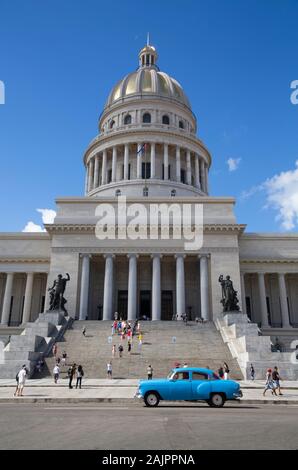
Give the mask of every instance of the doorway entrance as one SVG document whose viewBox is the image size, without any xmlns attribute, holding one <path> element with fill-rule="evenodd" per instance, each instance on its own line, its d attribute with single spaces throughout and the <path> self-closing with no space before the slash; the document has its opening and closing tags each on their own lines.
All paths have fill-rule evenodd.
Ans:
<svg viewBox="0 0 298 470">
<path fill-rule="evenodd" d="M 127 319 L 127 315 L 128 297 L 128 291 L 126 290 L 119 290 L 118 293 L 118 299 L 117 306 L 118 318 L 123 318 L 121 319 L 125 320 Z"/>
<path fill-rule="evenodd" d="M 168 321 L 174 320 L 173 319 L 173 292 L 171 291 L 165 290 L 167 291 L 162 291 L 161 298 L 161 320 Z"/>
<path fill-rule="evenodd" d="M 145 316 L 149 319 L 151 319 L 151 291 L 149 290 L 141 290 L 140 293 L 139 313 L 139 315 L 140 319 L 141 318 Z"/>
</svg>

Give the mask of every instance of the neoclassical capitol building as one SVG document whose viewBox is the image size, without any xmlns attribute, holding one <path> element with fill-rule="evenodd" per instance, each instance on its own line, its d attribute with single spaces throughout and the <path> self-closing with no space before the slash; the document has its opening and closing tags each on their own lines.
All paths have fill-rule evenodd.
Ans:
<svg viewBox="0 0 298 470">
<path fill-rule="evenodd" d="M 264 335 L 298 337 L 298 234 L 245 233 L 245 225 L 237 222 L 234 212 L 235 199 L 228 197 L 211 197 L 208 187 L 208 173 L 213 161 L 207 147 L 197 136 L 197 120 L 192 111 L 190 103 L 181 86 L 176 80 L 160 70 L 157 64 L 158 55 L 154 47 L 147 45 L 139 52 L 139 67 L 116 84 L 109 95 L 98 123 L 98 134 L 87 147 L 83 160 L 86 172 L 84 197 L 57 198 L 57 215 L 53 224 L 46 225 L 46 233 L 0 233 L 0 308 L 2 325 L 18 326 L 34 321 L 49 305 L 48 290 L 59 273 L 70 275 L 66 293 L 68 314 L 75 319 L 112 320 L 116 311 L 124 318 L 134 319 L 145 315 L 152 320 L 171 320 L 187 313 L 191 319 L 199 318 L 214 322 L 222 312 L 220 285 L 218 281 L 220 275 L 230 275 L 238 296 L 240 309 L 253 323 L 257 323 Z M 157 224 L 155 238 L 142 236 L 148 227 L 140 223 L 138 236 L 131 238 L 112 237 L 101 240 L 95 236 L 99 205 L 106 204 L 116 208 L 119 196 L 125 196 L 127 205 L 138 204 L 148 208 L 152 204 L 203 204 L 203 244 L 198 250 L 186 250 L 183 241 L 173 237 L 166 239 L 161 236 L 163 227 Z"/>
</svg>

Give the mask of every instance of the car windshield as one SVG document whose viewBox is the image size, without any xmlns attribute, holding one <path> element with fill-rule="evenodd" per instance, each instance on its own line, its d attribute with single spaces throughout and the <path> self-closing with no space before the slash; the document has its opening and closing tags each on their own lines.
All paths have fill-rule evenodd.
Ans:
<svg viewBox="0 0 298 470">
<path fill-rule="evenodd" d="M 167 378 L 168 379 L 174 378 L 173 377 L 175 374 L 174 370 L 171 370 L 168 375 Z"/>
</svg>

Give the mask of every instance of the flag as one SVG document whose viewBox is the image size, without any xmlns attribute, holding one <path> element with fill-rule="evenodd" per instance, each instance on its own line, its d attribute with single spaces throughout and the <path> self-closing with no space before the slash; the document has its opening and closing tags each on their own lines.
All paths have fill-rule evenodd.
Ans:
<svg viewBox="0 0 298 470">
<path fill-rule="evenodd" d="M 137 156 L 143 156 L 145 152 L 147 145 L 145 142 L 137 152 Z"/>
</svg>

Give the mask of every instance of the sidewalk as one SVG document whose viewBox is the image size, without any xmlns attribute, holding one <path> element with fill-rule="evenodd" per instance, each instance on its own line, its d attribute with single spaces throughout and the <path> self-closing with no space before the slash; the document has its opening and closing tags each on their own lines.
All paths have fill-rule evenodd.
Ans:
<svg viewBox="0 0 298 470">
<path fill-rule="evenodd" d="M 24 397 L 13 397 L 16 381 L 5 379 L 0 379 L 0 403 L 72 403 L 97 403 L 101 402 L 112 403 L 130 403 L 135 402 L 134 397 L 137 388 L 138 380 L 134 379 L 85 379 L 81 390 L 73 388 L 72 390 L 68 389 L 68 379 L 60 379 L 58 384 L 54 384 L 53 379 L 41 379 L 27 380 L 24 392 Z M 240 381 L 243 397 L 240 402 L 244 404 L 293 404 L 298 405 L 298 381 L 292 382 L 287 381 L 282 383 L 282 390 L 283 396 L 273 397 L 269 390 L 264 398 L 261 391 L 264 387 L 264 381 Z"/>
</svg>

